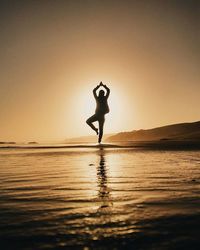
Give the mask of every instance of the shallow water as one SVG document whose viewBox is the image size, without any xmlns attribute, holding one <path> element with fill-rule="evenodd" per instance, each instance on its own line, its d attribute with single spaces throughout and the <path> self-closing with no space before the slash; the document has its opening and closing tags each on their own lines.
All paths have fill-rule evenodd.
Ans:
<svg viewBox="0 0 200 250">
<path fill-rule="evenodd" d="M 93 148 L 85 149 L 0 149 L 0 237 L 2 249 L 139 249 L 198 249 L 199 240 L 200 204 L 200 151 L 159 151 L 107 148 Z"/>
</svg>

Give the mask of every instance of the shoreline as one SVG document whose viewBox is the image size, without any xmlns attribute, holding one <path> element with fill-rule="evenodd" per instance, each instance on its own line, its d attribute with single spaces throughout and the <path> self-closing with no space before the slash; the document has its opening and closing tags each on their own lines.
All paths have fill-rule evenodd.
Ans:
<svg viewBox="0 0 200 250">
<path fill-rule="evenodd" d="M 101 148 L 99 149 L 106 148 L 123 148 L 137 149 L 158 150 L 200 150 L 200 141 L 196 140 L 169 140 L 165 141 L 138 141 L 132 142 L 134 141 L 128 142 L 104 143 L 100 144 L 94 143 L 80 143 L 72 144 L 74 143 L 69 144 L 47 145 L 39 145 L 41 144 L 35 145 L 4 145 L 0 146 L 0 149 L 59 149 L 86 148 Z"/>
</svg>

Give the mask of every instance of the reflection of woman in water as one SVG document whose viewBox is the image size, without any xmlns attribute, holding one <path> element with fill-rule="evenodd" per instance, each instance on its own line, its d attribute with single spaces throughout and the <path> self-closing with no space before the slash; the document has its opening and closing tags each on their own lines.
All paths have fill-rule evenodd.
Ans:
<svg viewBox="0 0 200 250">
<path fill-rule="evenodd" d="M 99 151 L 100 155 L 99 153 L 100 158 L 98 167 L 97 168 L 98 188 L 99 187 L 98 197 L 102 203 L 98 210 L 99 211 L 105 211 L 109 212 L 110 211 L 109 209 L 112 205 L 112 203 L 110 195 L 110 189 L 108 186 L 107 167 L 106 160 L 105 158 L 103 149 L 102 149 Z"/>
<path fill-rule="evenodd" d="M 93 90 L 93 94 L 95 98 L 96 102 L 96 107 L 95 114 L 88 119 L 87 119 L 86 123 L 97 133 L 97 135 L 99 134 L 98 142 L 100 143 L 103 135 L 103 129 L 105 118 L 106 117 L 104 117 L 106 113 L 109 113 L 109 107 L 107 101 L 110 93 L 110 89 L 105 85 L 104 86 L 102 82 L 100 82 L 100 84 L 96 86 Z M 105 90 L 101 90 L 100 89 L 98 97 L 96 92 L 101 86 L 105 88 L 106 90 L 106 95 L 104 91 Z M 95 122 L 98 121 L 99 125 L 99 131 L 93 124 L 93 122 Z"/>
</svg>

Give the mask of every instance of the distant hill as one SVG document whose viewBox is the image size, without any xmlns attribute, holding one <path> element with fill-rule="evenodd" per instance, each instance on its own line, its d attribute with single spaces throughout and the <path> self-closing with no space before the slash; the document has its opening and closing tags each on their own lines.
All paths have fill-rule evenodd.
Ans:
<svg viewBox="0 0 200 250">
<path fill-rule="evenodd" d="M 170 125 L 151 129 L 143 130 L 135 130 L 128 132 L 122 132 L 109 137 L 105 140 L 108 142 L 125 141 L 125 142 L 130 141 L 142 141 L 163 140 L 200 140 L 200 121 L 196 122 L 190 123 L 183 123 Z"/>
</svg>

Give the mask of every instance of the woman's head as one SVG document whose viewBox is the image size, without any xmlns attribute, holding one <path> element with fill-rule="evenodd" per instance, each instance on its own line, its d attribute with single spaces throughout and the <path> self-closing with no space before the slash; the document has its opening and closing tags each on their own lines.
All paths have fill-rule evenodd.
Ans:
<svg viewBox="0 0 200 250">
<path fill-rule="evenodd" d="M 100 90 L 99 93 L 99 97 L 103 97 L 105 93 L 104 90 Z"/>
</svg>

